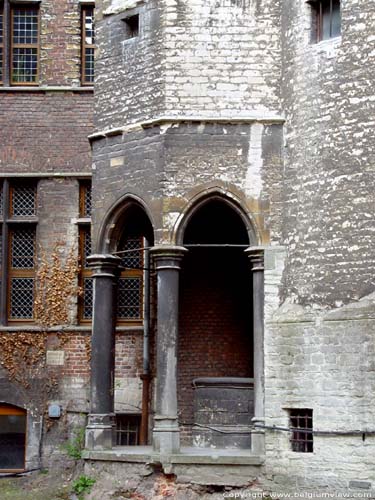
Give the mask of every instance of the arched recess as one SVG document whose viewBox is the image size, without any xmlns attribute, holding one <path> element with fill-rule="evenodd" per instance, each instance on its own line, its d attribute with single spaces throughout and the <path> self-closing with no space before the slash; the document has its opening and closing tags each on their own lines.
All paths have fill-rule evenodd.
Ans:
<svg viewBox="0 0 375 500">
<path fill-rule="evenodd" d="M 178 370 L 178 395 L 180 419 L 182 423 L 197 422 L 197 397 L 192 386 L 194 380 L 199 378 L 244 379 L 250 381 L 254 374 L 253 366 L 252 295 L 252 280 L 249 261 L 244 251 L 251 245 L 256 245 L 256 233 L 251 222 L 242 209 L 236 202 L 217 193 L 202 198 L 188 213 L 182 222 L 177 235 L 177 241 L 189 250 L 183 261 L 181 274 L 180 299 Z M 183 427 L 182 440 L 187 445 L 198 438 L 191 432 L 192 426 Z M 198 437 L 216 447 L 222 446 L 214 436 Z M 252 414 L 244 416 L 250 426 Z M 234 424 L 238 416 L 234 415 L 230 417 Z M 212 408 L 212 418 L 216 418 L 214 408 Z M 250 447 L 249 440 L 244 447 Z M 243 447 L 240 442 L 238 447 Z"/>
<path fill-rule="evenodd" d="M 133 233 L 137 232 L 142 233 L 152 246 L 154 239 L 152 217 L 145 203 L 139 198 L 133 195 L 125 195 L 110 209 L 107 215 L 102 222 L 96 249 L 97 253 L 113 253 L 117 251 L 124 233 L 124 232 Z"/>
<path fill-rule="evenodd" d="M 21 471 L 25 469 L 26 442 L 27 434 L 27 411 L 17 406 L 5 403 L 0 403 L 0 472 L 4 472 Z"/>
</svg>

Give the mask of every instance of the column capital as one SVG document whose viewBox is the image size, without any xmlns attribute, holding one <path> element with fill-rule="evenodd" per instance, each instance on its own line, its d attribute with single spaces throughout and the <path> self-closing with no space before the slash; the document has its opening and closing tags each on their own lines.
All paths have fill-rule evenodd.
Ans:
<svg viewBox="0 0 375 500">
<path fill-rule="evenodd" d="M 121 258 L 110 254 L 93 254 L 95 255 L 90 255 L 87 259 L 89 266 L 93 271 L 93 277 L 110 277 L 115 278 L 117 275 L 117 271 L 119 266 L 121 262 Z"/>
<path fill-rule="evenodd" d="M 181 246 L 165 245 L 161 245 L 152 247 L 150 251 L 155 261 L 156 267 L 157 270 L 164 269 L 180 269 L 180 263 L 184 256 L 188 251 L 185 247 Z"/>
<path fill-rule="evenodd" d="M 264 271 L 264 251 L 265 251 L 264 247 L 259 246 L 255 246 L 253 247 L 248 247 L 245 251 L 245 253 L 248 257 L 250 261 L 252 267 L 252 271 Z"/>
</svg>

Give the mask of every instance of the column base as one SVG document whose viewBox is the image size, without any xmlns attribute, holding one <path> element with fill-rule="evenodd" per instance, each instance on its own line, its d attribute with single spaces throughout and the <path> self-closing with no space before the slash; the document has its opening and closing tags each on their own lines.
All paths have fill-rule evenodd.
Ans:
<svg viewBox="0 0 375 500">
<path fill-rule="evenodd" d="M 115 425 L 114 420 L 115 414 L 90 414 L 88 418 L 88 424 L 86 428 L 85 439 L 85 448 L 88 450 L 107 450 L 112 449 L 114 441 L 114 433 Z"/>
<path fill-rule="evenodd" d="M 251 433 L 251 450 L 253 454 L 262 456 L 265 452 L 265 430 L 260 427 L 255 427 L 254 428 Z M 252 417 L 252 423 L 254 426 L 257 424 L 264 425 L 265 421 L 264 417 Z"/>
<path fill-rule="evenodd" d="M 154 451 L 159 453 L 162 455 L 179 453 L 180 449 L 180 432 L 177 417 L 170 417 L 157 415 L 154 417 L 153 440 L 153 447 Z"/>
</svg>

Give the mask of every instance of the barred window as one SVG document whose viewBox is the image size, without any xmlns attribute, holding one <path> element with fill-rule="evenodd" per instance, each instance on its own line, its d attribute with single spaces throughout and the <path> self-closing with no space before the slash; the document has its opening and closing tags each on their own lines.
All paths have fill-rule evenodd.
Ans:
<svg viewBox="0 0 375 500">
<path fill-rule="evenodd" d="M 116 446 L 132 446 L 139 445 L 140 423 L 141 419 L 140 415 L 116 414 Z"/>
<path fill-rule="evenodd" d="M 9 320 L 29 320 L 33 318 L 34 286 L 34 271 L 35 249 L 35 228 L 26 228 L 18 229 L 19 228 L 10 230 L 10 247 L 9 251 L 10 259 L 10 268 L 9 272 L 10 288 Z"/>
<path fill-rule="evenodd" d="M 120 322 L 134 322 L 139 323 L 143 317 L 143 289 L 144 259 L 143 257 L 144 237 L 136 235 L 127 235 L 121 240 L 118 250 L 124 253 L 120 253 L 121 259 L 121 271 L 118 285 L 117 306 L 117 320 Z"/>
<path fill-rule="evenodd" d="M 39 44 L 39 8 L 34 6 L 21 5 L 12 7 L 11 24 L 11 83 L 19 85 L 30 85 L 37 84 L 38 78 Z"/>
<path fill-rule="evenodd" d="M 91 270 L 87 264 L 87 258 L 91 253 L 91 242 L 90 225 L 80 226 L 80 235 L 79 239 L 80 253 L 80 281 L 81 293 L 79 311 L 80 321 L 91 321 L 92 317 L 93 295 L 93 280 L 91 276 Z"/>
<path fill-rule="evenodd" d="M 3 79 L 3 59 L 4 39 L 4 28 L 3 24 L 4 20 L 3 11 L 3 5 L 4 4 L 0 3 L 0 83 L 2 83 Z"/>
<path fill-rule="evenodd" d="M 32 216 L 36 216 L 36 189 L 35 185 L 20 185 L 12 187 L 10 192 L 11 198 L 11 216 L 19 217 Z"/>
<path fill-rule="evenodd" d="M 313 452 L 313 409 L 290 409 L 290 426 L 292 429 L 292 434 L 290 439 L 292 450 L 296 452 L 310 453 Z"/>
<path fill-rule="evenodd" d="M 29 322 L 33 320 L 35 275 L 36 240 L 37 191 L 35 182 L 26 182 L 18 183 L 4 179 L 1 189 L 0 204 L 1 210 L 0 221 L 0 321 L 3 325 L 9 322 Z"/>
<path fill-rule="evenodd" d="M 95 43 L 94 18 L 94 6 L 88 5 L 84 5 L 82 8 L 82 85 L 92 85 L 94 81 L 94 65 Z"/>
<path fill-rule="evenodd" d="M 91 184 L 90 182 L 82 181 L 80 184 L 80 217 L 84 217 L 87 218 L 91 217 L 92 203 L 92 195 Z"/>
<path fill-rule="evenodd" d="M 311 0 L 310 3 L 313 10 L 313 27 L 314 37 L 317 42 L 339 36 L 341 32 L 341 21 L 340 0 Z"/>
</svg>

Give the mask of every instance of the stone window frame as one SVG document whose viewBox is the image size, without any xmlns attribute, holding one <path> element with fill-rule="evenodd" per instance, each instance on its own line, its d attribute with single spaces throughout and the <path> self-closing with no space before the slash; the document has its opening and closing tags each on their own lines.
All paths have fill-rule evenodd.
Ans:
<svg viewBox="0 0 375 500">
<path fill-rule="evenodd" d="M 6 326 L 9 324 L 15 325 L 34 324 L 34 313 L 32 317 L 22 318 L 11 318 L 11 279 L 34 279 L 33 293 L 35 294 L 36 252 L 36 233 L 38 220 L 37 213 L 37 195 L 38 179 L 32 178 L 19 180 L 15 179 L 3 179 L 0 183 L 2 210 L 0 210 L 1 257 L 0 262 L 0 277 L 1 283 L 0 287 L 1 291 L 0 298 L 0 326 Z M 25 267 L 13 268 L 11 264 L 12 248 L 11 250 L 12 237 L 16 232 L 25 229 L 32 229 L 34 233 L 34 263 L 33 267 Z M 13 194 L 17 187 L 30 186 L 34 188 L 35 196 L 34 200 L 35 210 L 33 215 L 13 215 L 11 208 Z"/>
<path fill-rule="evenodd" d="M 85 28 L 85 21 L 87 14 L 87 12 L 92 11 L 93 21 L 94 23 L 95 15 L 95 2 L 81 2 L 81 52 L 81 82 L 82 86 L 92 86 L 94 82 L 95 68 L 93 70 L 93 79 L 88 79 L 85 71 L 87 59 L 86 54 L 86 50 L 93 50 L 95 54 L 96 45 L 95 44 L 95 23 L 93 26 L 94 39 L 94 43 L 86 43 Z"/>
</svg>

